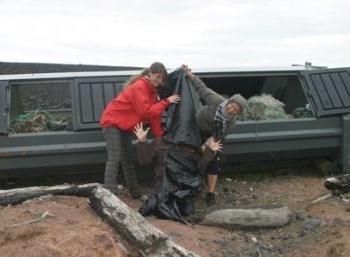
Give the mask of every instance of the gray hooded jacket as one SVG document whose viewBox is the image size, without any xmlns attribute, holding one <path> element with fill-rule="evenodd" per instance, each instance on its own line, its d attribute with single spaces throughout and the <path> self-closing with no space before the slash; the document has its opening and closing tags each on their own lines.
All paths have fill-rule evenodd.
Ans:
<svg viewBox="0 0 350 257">
<path fill-rule="evenodd" d="M 193 86 L 195 90 L 198 94 L 200 98 L 204 105 L 201 108 L 196 114 L 197 123 L 201 131 L 204 136 L 210 136 L 214 133 L 216 129 L 216 125 L 214 121 L 215 114 L 219 105 L 226 99 L 214 91 L 208 88 L 202 80 L 194 75 L 194 79 L 191 80 Z M 234 127 L 235 123 L 235 117 L 227 123 L 226 135 Z"/>
</svg>

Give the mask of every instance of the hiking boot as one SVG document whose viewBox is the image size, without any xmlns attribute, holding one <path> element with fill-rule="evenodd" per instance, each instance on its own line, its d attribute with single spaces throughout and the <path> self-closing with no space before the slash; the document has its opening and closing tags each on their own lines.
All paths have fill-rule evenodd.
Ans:
<svg viewBox="0 0 350 257">
<path fill-rule="evenodd" d="M 133 199 L 138 199 L 142 197 L 143 195 L 143 194 L 139 188 L 135 187 L 136 188 L 130 188 L 129 191 Z"/>
<path fill-rule="evenodd" d="M 206 202 L 207 206 L 211 206 L 215 204 L 216 202 L 216 197 L 214 192 L 207 192 L 206 197 Z"/>
</svg>

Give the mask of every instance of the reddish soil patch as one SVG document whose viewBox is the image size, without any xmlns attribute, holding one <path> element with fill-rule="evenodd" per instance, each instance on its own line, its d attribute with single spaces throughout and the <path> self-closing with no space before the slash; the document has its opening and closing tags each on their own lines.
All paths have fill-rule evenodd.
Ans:
<svg viewBox="0 0 350 257">
<path fill-rule="evenodd" d="M 62 196 L 52 196 L 46 198 L 29 201 L 20 205 L 14 206 L 1 207 L 0 212 L 0 229 L 0 256 L 7 257 L 13 256 L 28 257 L 58 257 L 65 256 L 86 257 L 90 256 L 111 257 L 120 257 L 131 256 L 127 253 L 133 254 L 131 248 L 119 236 L 114 233 L 112 229 L 99 218 L 89 206 L 85 198 Z M 20 225 L 21 223 L 40 218 L 44 212 L 49 212 L 49 215 L 43 220 L 33 223 Z M 17 223 L 18 227 L 8 227 Z"/>
<path fill-rule="evenodd" d="M 197 225 L 184 225 L 180 223 L 170 222 L 166 220 L 150 219 L 153 224 L 161 230 L 165 232 L 176 242 L 187 249 L 190 249 L 198 254 L 202 256 L 210 256 L 209 253 L 221 252 L 220 251 L 221 246 L 214 241 L 219 239 L 218 235 L 230 234 L 227 230 L 219 228 Z"/>
<path fill-rule="evenodd" d="M 193 222 L 187 225 L 167 220 L 161 220 L 154 217 L 146 217 L 150 222 L 170 236 L 178 244 L 204 257 L 239 257 L 243 256 L 294 257 L 345 257 L 350 256 L 350 204 L 338 197 L 333 197 L 312 205 L 312 201 L 328 193 L 323 184 L 324 180 L 316 175 L 300 176 L 287 175 L 279 176 L 274 175 L 262 176 L 259 173 L 233 177 L 229 179 L 222 178 L 219 182 L 218 195 L 218 203 L 213 207 L 207 208 L 203 197 L 197 202 L 197 214 L 189 219 Z M 0 230 L 0 256 L 59 256 L 138 256 L 137 251 L 112 230 L 109 226 L 102 222 L 88 205 L 86 199 L 74 197 L 58 197 L 54 196 L 46 199 L 30 201 L 17 206 L 0 207 L 0 227 L 19 223 L 39 217 L 43 213 L 47 211 L 54 216 L 36 223 Z M 240 230 L 236 228 L 225 228 L 209 227 L 194 223 L 207 213 L 215 209 L 226 208 L 233 206 L 260 206 L 279 205 L 288 206 L 293 214 L 292 222 L 283 228 L 269 229 Z M 125 188 L 121 193 L 120 198 L 137 211 L 142 203 L 137 200 L 131 200 Z M 147 186 L 145 194 L 151 190 Z M 350 198 L 349 194 L 344 196 Z"/>
<path fill-rule="evenodd" d="M 270 229 L 242 230 L 231 228 L 220 228 L 197 225 L 186 225 L 152 218 L 148 218 L 154 225 L 170 235 L 179 244 L 205 257 L 266 256 L 293 257 L 297 256 L 320 257 L 348 257 L 350 250 L 350 213 L 347 209 L 350 205 L 336 196 L 312 205 L 312 201 L 328 193 L 323 184 L 323 179 L 316 176 L 312 177 L 298 176 L 270 176 L 260 179 L 251 178 L 221 179 L 218 191 L 218 201 L 215 207 L 207 209 L 202 198 L 197 205 L 197 210 L 203 214 L 215 209 L 226 208 L 232 206 L 254 206 L 279 205 L 288 206 L 294 215 L 291 223 L 287 226 L 277 229 Z"/>
</svg>

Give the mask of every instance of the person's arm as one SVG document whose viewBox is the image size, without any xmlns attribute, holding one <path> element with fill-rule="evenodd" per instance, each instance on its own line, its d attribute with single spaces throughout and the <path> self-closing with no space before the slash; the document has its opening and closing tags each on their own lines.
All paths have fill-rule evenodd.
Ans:
<svg viewBox="0 0 350 257">
<path fill-rule="evenodd" d="M 205 105 L 216 105 L 221 103 L 226 100 L 225 98 L 211 89 L 206 86 L 205 83 L 198 77 L 196 76 L 195 75 L 191 81 L 192 86 L 193 86 L 200 98 L 202 100 Z"/>
<path fill-rule="evenodd" d="M 152 164 L 154 161 L 156 156 L 156 152 L 155 147 L 153 143 L 148 143 L 147 141 L 145 142 L 138 142 L 136 145 L 136 149 L 137 159 L 138 163 L 142 166 L 146 166 Z"/>
<path fill-rule="evenodd" d="M 215 157 L 218 152 L 221 152 L 223 146 L 220 140 L 218 141 L 214 141 L 216 140 L 212 137 L 211 137 L 207 139 L 207 140 L 202 146 L 202 153 L 203 151 L 202 157 L 200 161 L 200 165 L 203 170 L 205 170 L 208 166 L 210 161 L 212 161 Z"/>
<path fill-rule="evenodd" d="M 143 119 L 148 119 L 156 116 L 160 116 L 160 115 L 171 103 L 166 99 L 163 100 L 152 104 L 152 100 L 147 93 L 148 89 L 148 85 L 144 85 L 143 82 L 136 82 L 137 84 L 130 86 L 133 88 L 130 88 L 132 94 L 130 100 L 136 111 L 142 118 Z"/>
<path fill-rule="evenodd" d="M 130 89 L 132 94 L 131 95 L 130 100 L 136 111 L 143 119 L 149 119 L 160 115 L 170 104 L 179 102 L 181 98 L 177 95 L 173 95 L 167 98 L 153 104 L 152 100 L 146 92 L 150 90 L 147 85 L 140 81 L 133 85 Z"/>
<path fill-rule="evenodd" d="M 198 77 L 194 75 L 188 67 L 189 66 L 183 65 L 182 68 L 186 74 L 193 87 L 199 96 L 202 101 L 203 101 L 205 105 L 214 105 L 222 103 L 226 99 L 219 94 L 214 91 L 206 86 L 206 84 Z"/>
<path fill-rule="evenodd" d="M 206 170 L 210 162 L 211 161 L 215 158 L 216 154 L 214 151 L 209 148 L 206 148 L 204 151 L 202 156 L 200 160 L 200 166 L 202 170 Z"/>
<path fill-rule="evenodd" d="M 156 152 L 155 145 L 152 143 L 148 143 L 147 140 L 147 135 L 149 131 L 149 127 L 145 130 L 143 129 L 143 125 L 142 123 L 135 125 L 134 131 L 133 131 L 137 139 L 136 142 L 136 150 L 137 160 L 140 165 L 149 165 L 153 162 L 155 158 L 157 153 Z"/>
</svg>

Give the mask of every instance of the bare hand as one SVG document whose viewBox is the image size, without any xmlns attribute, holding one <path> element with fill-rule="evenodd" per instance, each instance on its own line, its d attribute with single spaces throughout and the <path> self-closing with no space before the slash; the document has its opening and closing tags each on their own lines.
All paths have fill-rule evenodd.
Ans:
<svg viewBox="0 0 350 257">
<path fill-rule="evenodd" d="M 191 70 L 187 65 L 183 64 L 181 67 L 182 70 L 186 73 L 187 77 L 191 80 L 193 80 L 195 76 L 194 75 L 191 71 Z"/>
<path fill-rule="evenodd" d="M 143 128 L 143 124 L 142 122 L 137 124 L 136 125 L 134 128 L 133 132 L 137 138 L 137 141 L 140 142 L 145 142 L 147 139 L 147 135 L 150 129 L 151 128 L 147 128 L 145 131 Z"/>
<path fill-rule="evenodd" d="M 170 96 L 166 99 L 171 103 L 175 103 L 175 104 L 179 102 L 180 102 L 181 99 L 179 95 L 173 95 L 171 96 Z"/>
<path fill-rule="evenodd" d="M 211 137 L 209 138 L 208 138 L 205 144 L 213 151 L 215 152 L 220 151 L 218 152 L 222 151 L 223 144 L 222 146 L 221 140 L 215 141 L 216 140 L 212 137 Z"/>
</svg>

